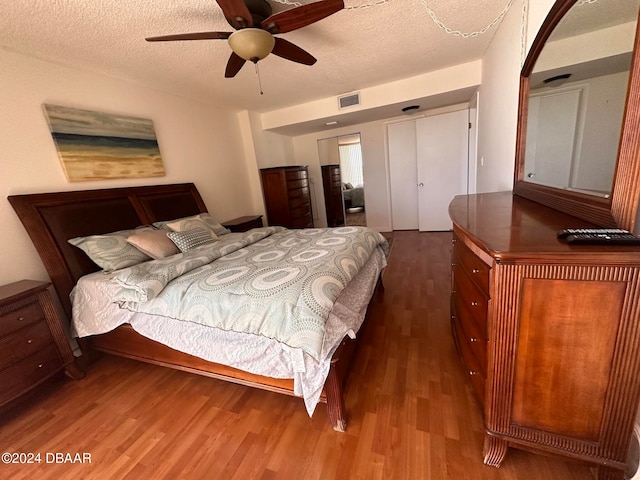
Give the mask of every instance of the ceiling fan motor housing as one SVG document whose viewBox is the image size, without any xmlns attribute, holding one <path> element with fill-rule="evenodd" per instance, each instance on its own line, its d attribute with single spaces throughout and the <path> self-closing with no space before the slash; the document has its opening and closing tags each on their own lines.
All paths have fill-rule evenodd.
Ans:
<svg viewBox="0 0 640 480">
<path fill-rule="evenodd" d="M 243 0 L 252 17 L 252 21 L 254 26 L 258 25 L 265 19 L 269 17 L 272 13 L 272 8 L 270 4 L 265 0 Z M 237 27 L 237 23 L 235 24 L 231 21 L 227 19 L 228 23 L 235 28 Z"/>
</svg>

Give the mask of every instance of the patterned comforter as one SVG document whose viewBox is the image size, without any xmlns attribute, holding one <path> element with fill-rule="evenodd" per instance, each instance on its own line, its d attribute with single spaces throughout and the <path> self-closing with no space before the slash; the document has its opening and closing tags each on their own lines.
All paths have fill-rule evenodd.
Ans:
<svg viewBox="0 0 640 480">
<path fill-rule="evenodd" d="M 207 245 L 161 260 L 150 261 L 114 272 L 90 275 L 86 282 L 90 284 L 98 279 L 101 298 L 109 298 L 108 303 L 135 314 L 141 313 L 195 324 L 199 327 L 211 327 L 234 334 L 249 334 L 280 343 L 291 352 L 303 352 L 328 372 L 328 364 L 333 353 L 345 335 L 354 333 L 359 326 L 350 321 L 341 322 L 340 316 L 330 315 L 336 299 L 377 250 L 382 249 L 388 255 L 388 244 L 382 235 L 365 227 L 345 227 L 330 229 L 287 230 L 280 227 L 264 227 L 241 234 L 227 234 L 213 245 Z M 89 316 L 84 305 L 94 302 L 96 285 L 83 290 L 83 277 L 74 291 L 74 329 L 80 337 L 98 333 L 91 317 L 104 317 L 108 324 L 110 307 L 105 305 L 94 308 Z M 317 379 L 313 380 L 315 397 L 324 381 L 320 385 Z"/>
</svg>

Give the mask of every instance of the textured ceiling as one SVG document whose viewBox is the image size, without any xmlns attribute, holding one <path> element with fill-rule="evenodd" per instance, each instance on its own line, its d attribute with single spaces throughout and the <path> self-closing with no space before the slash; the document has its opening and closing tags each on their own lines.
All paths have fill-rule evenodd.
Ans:
<svg viewBox="0 0 640 480">
<path fill-rule="evenodd" d="M 252 64 L 247 63 L 234 79 L 224 79 L 224 70 L 231 50 L 225 40 L 149 43 L 143 39 L 148 36 L 205 31 L 232 31 L 215 0 L 17 0 L 0 2 L 0 47 L 49 61 L 101 73 L 200 101 L 232 108 L 263 112 L 322 98 L 334 96 L 481 58 L 496 30 L 495 25 L 484 34 L 469 38 L 448 34 L 432 20 L 427 7 L 449 28 L 467 33 L 482 29 L 493 22 L 509 2 L 502 0 L 345 0 L 345 9 L 314 24 L 281 36 L 308 51 L 319 60 L 312 66 L 302 65 L 271 55 L 259 63 L 263 95 L 259 94 L 258 77 Z M 270 0 L 275 12 L 293 7 Z M 512 8 L 521 8 L 517 0 Z"/>
</svg>

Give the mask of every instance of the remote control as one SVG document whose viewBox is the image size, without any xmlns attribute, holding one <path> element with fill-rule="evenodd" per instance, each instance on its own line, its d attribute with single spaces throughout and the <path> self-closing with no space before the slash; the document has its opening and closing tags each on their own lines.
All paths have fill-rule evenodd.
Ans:
<svg viewBox="0 0 640 480">
<path fill-rule="evenodd" d="M 607 234 L 603 233 L 591 234 L 580 234 L 570 235 L 566 237 L 567 242 L 574 245 L 579 244 L 606 245 L 604 244 L 613 245 L 640 245 L 640 238 L 628 232 L 626 233 L 615 233 Z"/>
<path fill-rule="evenodd" d="M 630 232 L 626 230 L 609 228 L 571 228 L 558 231 L 556 236 L 559 238 L 565 238 L 570 235 L 597 234 L 630 234 Z"/>
</svg>

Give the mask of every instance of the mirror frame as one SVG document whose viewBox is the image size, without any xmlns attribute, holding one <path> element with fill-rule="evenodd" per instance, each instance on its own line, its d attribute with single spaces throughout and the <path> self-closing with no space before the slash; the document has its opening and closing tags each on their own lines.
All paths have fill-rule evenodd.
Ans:
<svg viewBox="0 0 640 480">
<path fill-rule="evenodd" d="M 525 154 L 530 76 L 541 52 L 552 32 L 567 12 L 573 7 L 577 0 L 557 0 L 542 25 L 531 47 L 521 71 L 517 129 L 516 158 L 513 193 L 603 227 L 615 227 L 633 231 L 635 227 L 640 193 L 640 17 L 636 28 L 629 82 L 625 106 L 616 167 L 610 198 L 604 198 L 524 181 L 524 160 Z"/>
</svg>

